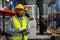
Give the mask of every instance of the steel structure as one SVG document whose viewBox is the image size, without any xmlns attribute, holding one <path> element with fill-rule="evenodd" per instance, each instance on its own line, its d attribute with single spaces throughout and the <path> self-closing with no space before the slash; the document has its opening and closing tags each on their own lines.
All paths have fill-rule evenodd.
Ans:
<svg viewBox="0 0 60 40">
<path fill-rule="evenodd" d="M 55 3 L 56 7 L 56 29 L 58 29 L 60 25 L 59 22 L 60 24 L 59 15 L 58 15 L 60 11 L 60 0 L 50 0 L 49 7 L 51 7 L 51 12 L 54 10 L 52 8 Z"/>
</svg>

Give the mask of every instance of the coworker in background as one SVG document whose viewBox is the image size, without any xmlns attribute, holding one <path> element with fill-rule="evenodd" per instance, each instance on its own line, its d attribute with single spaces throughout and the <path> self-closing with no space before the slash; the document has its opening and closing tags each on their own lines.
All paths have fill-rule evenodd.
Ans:
<svg viewBox="0 0 60 40">
<path fill-rule="evenodd" d="M 16 11 L 15 9 L 16 13 L 16 15 L 11 17 L 10 20 L 10 22 L 8 24 L 8 28 L 7 32 L 12 34 L 12 35 L 11 39 L 14 40 L 28 40 L 28 34 L 27 36 L 28 32 L 28 21 L 26 16 L 23 16 L 24 10 L 24 6 L 22 4 L 18 4 L 16 7 Z"/>
<path fill-rule="evenodd" d="M 28 9 L 29 11 L 28 7 L 25 7 L 24 10 L 24 14 L 22 14 L 31 20 L 33 20 L 33 17 L 28 14 Z"/>
</svg>

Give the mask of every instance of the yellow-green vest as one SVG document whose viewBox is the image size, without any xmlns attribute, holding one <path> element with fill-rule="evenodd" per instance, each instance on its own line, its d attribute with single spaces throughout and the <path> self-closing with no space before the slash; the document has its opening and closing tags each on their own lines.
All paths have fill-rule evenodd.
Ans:
<svg viewBox="0 0 60 40">
<path fill-rule="evenodd" d="M 21 28 L 27 28 L 27 23 L 28 25 L 27 19 L 24 15 L 22 18 L 22 26 L 21 24 L 16 16 L 13 16 L 11 19 L 11 23 L 13 20 L 13 28 L 18 28 L 16 29 Z M 22 40 L 23 39 L 22 36 L 12 36 L 11 39 L 14 40 Z M 28 35 L 24 35 L 24 40 L 28 40 Z M 27 33 L 25 30 L 24 34 Z"/>
<path fill-rule="evenodd" d="M 20 24 L 20 22 L 16 16 L 14 16 L 11 18 L 11 22 L 13 22 L 13 27 L 18 29 L 19 28 L 27 28 L 27 23 L 28 25 L 27 19 L 24 15 L 22 18 L 22 22 Z"/>
</svg>

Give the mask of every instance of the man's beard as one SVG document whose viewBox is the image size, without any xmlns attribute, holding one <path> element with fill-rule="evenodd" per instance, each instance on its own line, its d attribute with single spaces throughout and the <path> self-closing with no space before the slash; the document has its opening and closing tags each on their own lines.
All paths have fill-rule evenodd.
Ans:
<svg viewBox="0 0 60 40">
<path fill-rule="evenodd" d="M 23 15 L 21 14 L 17 14 L 18 17 L 21 17 Z"/>
</svg>

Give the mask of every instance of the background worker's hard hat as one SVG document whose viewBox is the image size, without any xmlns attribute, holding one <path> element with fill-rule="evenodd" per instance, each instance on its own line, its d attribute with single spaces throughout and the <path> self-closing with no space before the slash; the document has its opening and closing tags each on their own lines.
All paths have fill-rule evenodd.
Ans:
<svg viewBox="0 0 60 40">
<path fill-rule="evenodd" d="M 18 4 L 17 6 L 16 4 L 16 10 L 17 8 L 24 9 L 24 6 L 22 4 Z"/>
<path fill-rule="evenodd" d="M 28 11 L 28 7 L 27 6 L 24 10 Z"/>
</svg>

